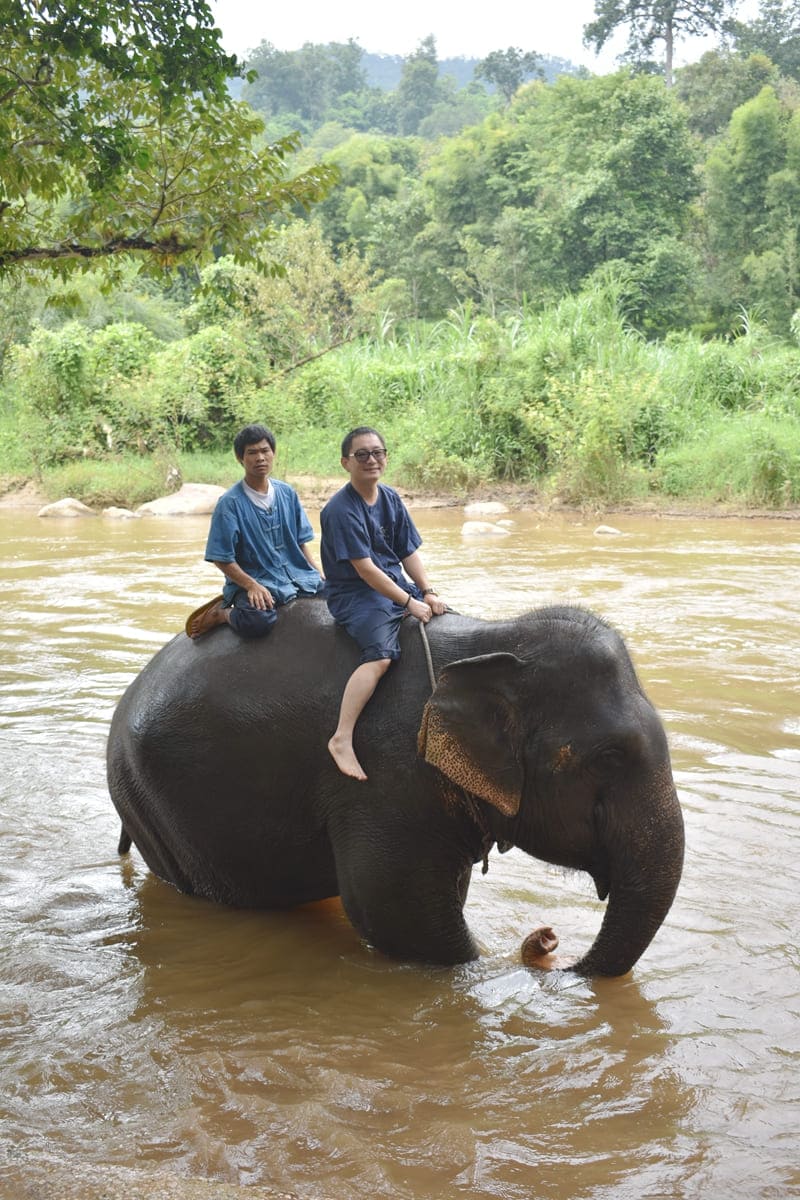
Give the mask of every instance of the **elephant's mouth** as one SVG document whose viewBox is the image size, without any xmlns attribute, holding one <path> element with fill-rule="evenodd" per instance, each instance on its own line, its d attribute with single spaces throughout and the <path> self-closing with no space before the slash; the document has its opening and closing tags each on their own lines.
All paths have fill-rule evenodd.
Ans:
<svg viewBox="0 0 800 1200">
<path fill-rule="evenodd" d="M 598 897 L 601 901 L 605 901 L 609 894 L 610 886 L 605 872 L 601 871 L 593 871 L 592 876 Z"/>
<path fill-rule="evenodd" d="M 610 865 L 605 847 L 596 845 L 593 853 L 589 872 L 593 880 L 598 898 L 602 901 L 606 900 L 610 892 Z"/>
</svg>

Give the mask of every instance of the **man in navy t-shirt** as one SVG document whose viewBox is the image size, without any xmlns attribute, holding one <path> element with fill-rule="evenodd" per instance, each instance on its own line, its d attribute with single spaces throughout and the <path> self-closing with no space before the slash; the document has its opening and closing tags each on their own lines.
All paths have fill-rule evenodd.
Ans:
<svg viewBox="0 0 800 1200">
<path fill-rule="evenodd" d="M 362 781 L 367 777 L 355 754 L 352 741 L 355 724 L 389 665 L 400 655 L 399 627 L 408 613 L 426 624 L 433 614 L 442 614 L 447 607 L 430 586 L 418 549 L 422 540 L 399 494 L 379 481 L 386 464 L 387 451 L 382 436 L 370 427 L 361 426 L 348 433 L 342 444 L 342 465 L 351 477 L 349 483 L 333 496 L 321 512 L 321 547 L 327 605 L 336 622 L 343 625 L 361 648 L 361 662 L 348 681 L 342 699 L 337 728 L 327 746 L 341 772 Z"/>
<path fill-rule="evenodd" d="M 208 603 L 190 616 L 185 627 L 189 636 L 194 639 L 225 622 L 244 638 L 258 638 L 268 633 L 277 619 L 277 607 L 299 596 L 316 594 L 322 587 L 321 576 L 307 546 L 315 536 L 295 491 L 286 483 L 270 480 L 276 445 L 273 433 L 262 425 L 250 425 L 239 432 L 234 441 L 235 456 L 246 472 L 243 478 L 219 498 L 212 517 L 205 558 L 216 565 L 226 577 L 222 597 Z"/>
</svg>

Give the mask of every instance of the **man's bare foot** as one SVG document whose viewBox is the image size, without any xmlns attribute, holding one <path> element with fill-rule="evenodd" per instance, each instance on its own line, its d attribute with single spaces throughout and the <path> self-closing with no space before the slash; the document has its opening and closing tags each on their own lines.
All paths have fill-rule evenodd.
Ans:
<svg viewBox="0 0 800 1200">
<path fill-rule="evenodd" d="M 345 738 L 335 735 L 328 741 L 328 749 L 338 768 L 342 773 L 361 781 L 365 781 L 367 777 L 356 757 L 351 743 Z"/>
<path fill-rule="evenodd" d="M 524 939 L 521 949 L 521 956 L 523 964 L 530 967 L 534 966 L 547 968 L 550 964 L 546 961 L 559 944 L 559 940 L 552 927 L 538 927 Z"/>
<path fill-rule="evenodd" d="M 227 622 L 229 613 L 223 607 L 223 597 L 218 597 L 194 611 L 186 621 L 185 629 L 188 636 L 194 639 L 208 632 L 220 624 Z"/>
</svg>

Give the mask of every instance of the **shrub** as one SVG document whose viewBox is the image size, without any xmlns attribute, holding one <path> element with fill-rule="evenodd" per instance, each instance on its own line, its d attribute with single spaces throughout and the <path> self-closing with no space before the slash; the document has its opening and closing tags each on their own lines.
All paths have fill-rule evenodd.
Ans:
<svg viewBox="0 0 800 1200">
<path fill-rule="evenodd" d="M 574 500 L 598 499 L 608 502 L 617 502 L 647 493 L 648 487 L 643 461 L 649 452 L 649 442 L 641 443 L 642 426 L 636 424 L 644 408 L 644 401 L 650 399 L 653 383 L 645 379 L 630 381 L 604 371 L 588 370 L 571 385 L 555 387 L 550 442 L 556 473 L 556 485 L 567 498 Z"/>
<path fill-rule="evenodd" d="M 656 466 L 659 488 L 667 494 L 686 498 L 701 497 L 711 500 L 737 500 L 743 503 L 772 507 L 779 507 L 800 501 L 800 429 L 796 420 L 789 418 L 776 418 L 761 413 L 719 418 L 707 427 L 702 437 L 667 451 L 658 457 Z"/>
<path fill-rule="evenodd" d="M 148 397 L 138 412 L 149 421 L 149 445 L 157 445 L 166 440 L 180 450 L 226 447 L 236 429 L 254 413 L 256 388 L 261 381 L 261 374 L 246 345 L 229 331 L 216 326 L 210 326 L 187 338 L 170 344 L 151 360 L 147 369 L 127 393 L 118 415 L 120 422 L 118 436 L 127 443 L 141 432 L 132 420 L 140 396 Z"/>
</svg>

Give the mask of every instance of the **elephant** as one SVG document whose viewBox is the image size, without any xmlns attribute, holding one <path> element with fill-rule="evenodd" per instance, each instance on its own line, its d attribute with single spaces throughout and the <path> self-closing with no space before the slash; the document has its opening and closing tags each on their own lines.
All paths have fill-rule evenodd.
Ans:
<svg viewBox="0 0 800 1200">
<path fill-rule="evenodd" d="M 128 687 L 113 714 L 107 748 L 108 791 L 122 821 L 121 854 L 134 842 L 151 871 L 181 891 L 236 907 L 280 909 L 337 896 L 357 934 L 376 950 L 409 962 L 452 965 L 476 959 L 479 950 L 462 913 L 473 867 L 493 849 L 520 848 L 535 859 L 589 873 L 606 908 L 595 942 L 568 969 L 584 976 L 627 974 L 647 948 L 670 909 L 682 872 L 684 833 L 663 724 L 642 690 L 622 637 L 605 621 L 586 609 L 558 604 L 495 622 L 448 612 L 421 628 L 413 617 L 403 623 L 400 661 L 386 674 L 357 727 L 357 752 L 369 778 L 359 782 L 340 773 L 326 750 L 343 687 L 357 662 L 358 649 L 317 598 L 303 598 L 284 606 L 269 638 L 247 643 L 224 626 L 194 643 L 182 632 L 160 650 Z"/>
</svg>

